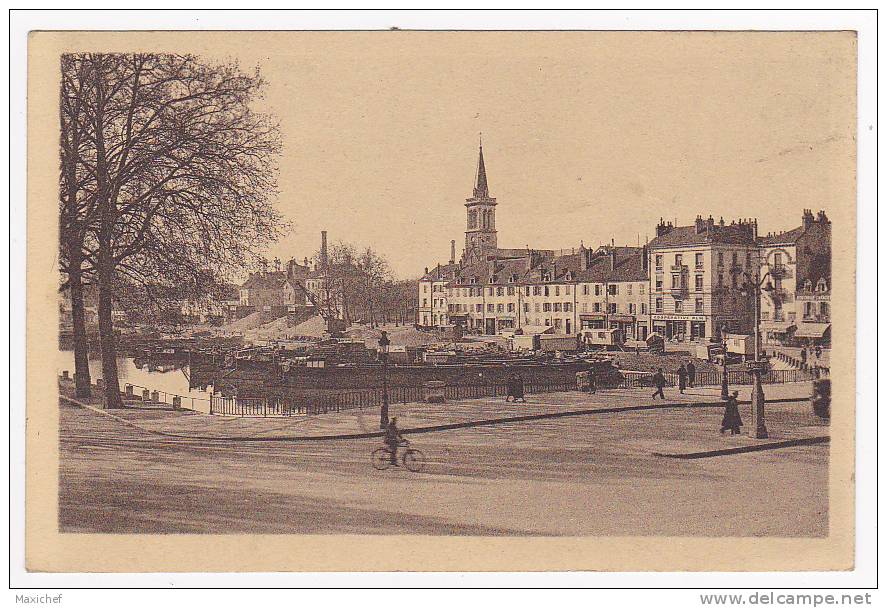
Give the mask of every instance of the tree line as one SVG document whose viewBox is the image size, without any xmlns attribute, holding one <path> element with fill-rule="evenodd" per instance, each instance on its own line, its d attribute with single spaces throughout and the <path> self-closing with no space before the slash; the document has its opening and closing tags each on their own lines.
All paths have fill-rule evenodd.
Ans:
<svg viewBox="0 0 887 608">
<path fill-rule="evenodd" d="M 330 300 L 336 305 L 341 316 L 347 324 L 362 322 L 375 326 L 382 323 L 409 324 L 415 322 L 416 308 L 415 281 L 396 279 L 392 273 L 387 258 L 370 247 L 361 248 L 347 242 L 337 242 L 330 247 L 325 261 L 320 251 L 314 257 L 316 264 L 322 267 L 325 262 L 327 266 L 326 274 Z"/>
<path fill-rule="evenodd" d="M 146 296 L 174 288 L 178 294 L 201 294 L 226 281 L 256 261 L 257 253 L 279 237 L 285 224 L 271 203 L 277 193 L 277 161 L 281 148 L 280 128 L 270 116 L 253 110 L 265 85 L 258 71 L 246 72 L 235 63 L 211 63 L 191 55 L 78 53 L 62 55 L 60 97 L 59 257 L 64 289 L 71 299 L 77 396 L 89 396 L 90 390 L 83 288 L 91 283 L 98 291 L 97 311 L 106 407 L 121 406 L 111 303 L 125 298 L 137 286 Z"/>
</svg>

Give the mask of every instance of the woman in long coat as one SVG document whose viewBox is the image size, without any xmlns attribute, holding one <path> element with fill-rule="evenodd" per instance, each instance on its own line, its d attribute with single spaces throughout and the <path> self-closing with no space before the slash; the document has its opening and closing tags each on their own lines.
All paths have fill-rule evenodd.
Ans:
<svg viewBox="0 0 887 608">
<path fill-rule="evenodd" d="M 683 394 L 687 386 L 687 370 L 683 363 L 682 363 L 677 372 L 679 383 L 679 393 Z"/>
<path fill-rule="evenodd" d="M 738 404 L 738 392 L 734 391 L 728 398 L 726 402 L 724 415 L 722 421 L 721 434 L 730 429 L 732 435 L 740 434 L 740 427 L 743 425 L 739 411 Z"/>
</svg>

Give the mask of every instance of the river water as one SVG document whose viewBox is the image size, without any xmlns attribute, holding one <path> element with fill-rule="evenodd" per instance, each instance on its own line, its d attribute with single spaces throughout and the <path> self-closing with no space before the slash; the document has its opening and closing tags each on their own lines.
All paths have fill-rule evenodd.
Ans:
<svg viewBox="0 0 887 608">
<path fill-rule="evenodd" d="M 178 395 L 182 397 L 182 407 L 208 413 L 210 392 L 189 387 L 189 381 L 186 375 L 189 371 L 188 366 L 168 371 L 149 371 L 146 366 L 139 370 L 131 357 L 119 357 L 117 361 L 119 380 L 122 391 L 126 383 L 134 385 L 135 394 L 140 395 L 143 388 L 171 395 Z M 73 351 L 59 351 L 58 374 L 67 369 L 71 375 L 74 371 L 74 356 Z M 102 377 L 101 358 L 89 358 L 89 364 L 92 381 Z M 171 402 L 171 398 L 166 400 Z"/>
</svg>

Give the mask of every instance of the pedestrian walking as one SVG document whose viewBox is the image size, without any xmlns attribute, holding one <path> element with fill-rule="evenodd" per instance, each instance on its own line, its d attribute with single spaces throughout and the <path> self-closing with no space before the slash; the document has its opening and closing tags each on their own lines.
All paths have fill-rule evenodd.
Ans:
<svg viewBox="0 0 887 608">
<path fill-rule="evenodd" d="M 665 396 L 663 390 L 666 384 L 666 381 L 662 369 L 663 368 L 659 368 L 652 378 L 653 385 L 657 388 L 652 397 L 655 401 L 656 395 L 660 396 L 665 401 Z"/>
<path fill-rule="evenodd" d="M 593 394 L 596 393 L 596 377 L 594 368 L 588 369 L 588 391 Z"/>
<path fill-rule="evenodd" d="M 689 361 L 686 368 L 687 372 L 688 386 L 691 388 L 695 388 L 696 368 L 693 362 Z"/>
<path fill-rule="evenodd" d="M 680 394 L 684 394 L 684 392 L 687 386 L 687 377 L 688 373 L 686 368 L 683 362 L 677 371 L 679 390 Z"/>
<path fill-rule="evenodd" d="M 728 398 L 725 405 L 725 409 L 720 432 L 722 435 L 725 431 L 730 430 L 732 435 L 736 435 L 740 433 L 740 427 L 743 425 L 739 411 L 738 404 L 738 391 L 734 391 Z"/>
<path fill-rule="evenodd" d="M 806 368 L 807 358 L 807 351 L 806 347 L 802 347 L 801 351 L 800 352 L 801 368 L 804 369 Z"/>
<path fill-rule="evenodd" d="M 510 374 L 506 379 L 506 402 L 513 401 L 515 397 L 517 391 L 516 382 L 516 374 Z"/>
<path fill-rule="evenodd" d="M 526 403 L 524 396 L 524 381 L 521 375 L 518 372 L 515 376 L 515 387 L 514 402 L 517 402 L 518 398 L 522 402 Z"/>
</svg>

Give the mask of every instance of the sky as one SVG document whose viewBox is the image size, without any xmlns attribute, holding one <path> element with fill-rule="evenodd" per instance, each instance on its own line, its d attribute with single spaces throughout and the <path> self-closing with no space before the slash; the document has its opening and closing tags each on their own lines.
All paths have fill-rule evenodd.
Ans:
<svg viewBox="0 0 887 608">
<path fill-rule="evenodd" d="M 686 226 L 699 214 L 732 219 L 757 218 L 760 232 L 787 230 L 799 225 L 803 208 L 830 210 L 855 198 L 855 36 L 851 33 L 716 33 L 644 32 L 509 33 L 505 32 L 439 33 L 405 32 L 319 33 L 284 32 L 201 35 L 186 50 L 228 59 L 236 57 L 245 68 L 258 66 L 268 85 L 262 107 L 279 118 L 285 144 L 280 163 L 280 210 L 294 226 L 268 254 L 282 258 L 311 256 L 319 247 L 320 230 L 328 230 L 330 242 L 347 241 L 384 253 L 399 278 L 415 278 L 427 267 L 449 260 L 450 239 L 456 239 L 458 256 L 464 243 L 465 199 L 471 195 L 481 131 L 491 195 L 497 198 L 498 240 L 501 247 L 568 248 L 610 242 L 633 245 L 653 237 L 660 216 Z"/>
</svg>

